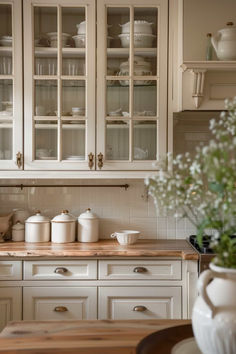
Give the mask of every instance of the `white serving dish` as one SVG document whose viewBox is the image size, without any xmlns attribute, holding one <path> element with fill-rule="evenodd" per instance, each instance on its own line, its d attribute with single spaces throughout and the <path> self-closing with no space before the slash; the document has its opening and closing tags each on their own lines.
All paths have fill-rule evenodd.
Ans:
<svg viewBox="0 0 236 354">
<path fill-rule="evenodd" d="M 41 211 L 37 211 L 36 214 L 28 218 L 25 222 L 25 242 L 35 243 L 36 242 L 49 242 L 50 240 L 50 220 L 48 217 L 44 216 L 39 212 Z"/>
<path fill-rule="evenodd" d="M 151 48 L 152 46 L 153 41 L 156 37 L 155 35 L 149 34 L 145 34 L 141 33 L 135 34 L 134 32 L 134 47 L 137 48 Z M 127 48 L 129 47 L 130 43 L 130 35 L 128 34 L 121 34 L 117 36 L 120 38 L 122 47 Z"/>
<path fill-rule="evenodd" d="M 76 25 L 77 29 L 77 34 L 86 34 L 86 21 L 82 21 L 82 22 Z"/>
<path fill-rule="evenodd" d="M 84 48 L 86 45 L 86 34 L 79 34 L 72 37 L 73 38 L 75 43 L 75 47 L 80 48 Z"/>
<path fill-rule="evenodd" d="M 154 23 L 150 23 L 144 20 L 134 20 L 134 33 L 152 34 L 152 24 Z M 130 32 L 130 22 L 128 22 L 119 26 L 122 28 L 122 34 L 129 34 Z"/>
<path fill-rule="evenodd" d="M 11 47 L 12 45 L 12 37 L 11 39 L 3 38 L 3 36 L 0 40 L 0 46 Z"/>
<path fill-rule="evenodd" d="M 58 36 L 57 32 L 51 32 L 47 33 L 48 38 L 49 36 L 50 46 L 53 47 L 57 47 L 57 40 Z M 71 35 L 66 33 L 62 33 L 61 37 L 62 39 L 62 47 L 65 47 L 67 43 L 67 41 L 71 36 Z"/>
<path fill-rule="evenodd" d="M 97 242 L 99 239 L 99 220 L 96 214 L 92 213 L 90 208 L 87 209 L 87 210 L 78 217 L 78 235 L 77 237 L 79 242 Z"/>
<path fill-rule="evenodd" d="M 139 231 L 129 230 L 119 230 L 121 231 L 115 232 L 112 235 L 111 233 L 111 238 L 116 238 L 118 242 L 122 245 L 128 245 L 136 243 L 137 239 L 138 240 L 140 233 Z"/>
<path fill-rule="evenodd" d="M 52 232 L 51 241 L 54 243 L 67 243 L 74 242 L 75 240 L 76 222 L 76 218 L 69 214 L 68 210 L 63 210 L 60 215 L 55 216 L 51 221 L 52 225 Z"/>
</svg>

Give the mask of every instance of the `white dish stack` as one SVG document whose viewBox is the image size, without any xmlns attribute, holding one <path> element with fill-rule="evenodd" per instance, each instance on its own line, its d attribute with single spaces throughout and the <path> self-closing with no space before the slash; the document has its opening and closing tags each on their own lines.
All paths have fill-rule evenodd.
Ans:
<svg viewBox="0 0 236 354">
<path fill-rule="evenodd" d="M 148 48 L 152 47 L 153 40 L 157 37 L 156 36 L 152 34 L 152 23 L 150 23 L 144 20 L 134 20 L 134 47 L 137 48 Z M 120 25 L 122 29 L 122 33 L 119 36 L 121 43 L 122 47 L 126 48 L 130 46 L 130 22 L 127 22 L 126 24 Z"/>
<path fill-rule="evenodd" d="M 134 56 L 134 68 L 133 68 L 135 77 L 136 76 L 145 76 L 152 75 L 151 66 L 151 62 L 146 61 L 143 57 L 138 56 Z M 120 65 L 120 69 L 119 74 L 121 76 L 128 76 L 129 74 L 129 60 L 124 62 L 123 61 Z M 133 85 L 149 85 L 151 81 L 149 80 L 135 80 Z M 129 80 L 120 80 L 120 85 L 124 86 L 128 86 L 129 84 Z"/>
</svg>

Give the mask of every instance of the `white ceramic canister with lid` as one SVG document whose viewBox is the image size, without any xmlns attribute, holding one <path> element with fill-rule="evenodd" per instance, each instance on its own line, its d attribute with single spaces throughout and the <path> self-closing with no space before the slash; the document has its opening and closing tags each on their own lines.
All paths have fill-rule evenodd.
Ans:
<svg viewBox="0 0 236 354">
<path fill-rule="evenodd" d="M 25 228 L 24 224 L 23 224 L 18 220 L 15 225 L 12 226 L 12 241 L 17 242 L 24 241 L 25 239 Z"/>
<path fill-rule="evenodd" d="M 63 210 L 60 215 L 55 216 L 52 220 L 52 242 L 55 243 L 68 243 L 73 242 L 75 241 L 76 223 L 76 218 L 73 216 L 69 214 L 68 210 Z"/>
<path fill-rule="evenodd" d="M 99 239 L 99 220 L 96 214 L 92 213 L 90 208 L 87 209 L 87 210 L 78 217 L 78 241 L 81 242 L 97 242 Z"/>
<path fill-rule="evenodd" d="M 38 242 L 49 242 L 50 240 L 50 220 L 48 217 L 44 216 L 39 212 L 41 211 L 37 211 L 36 214 L 28 218 L 25 223 L 25 242 L 33 242 L 31 243 Z"/>
</svg>

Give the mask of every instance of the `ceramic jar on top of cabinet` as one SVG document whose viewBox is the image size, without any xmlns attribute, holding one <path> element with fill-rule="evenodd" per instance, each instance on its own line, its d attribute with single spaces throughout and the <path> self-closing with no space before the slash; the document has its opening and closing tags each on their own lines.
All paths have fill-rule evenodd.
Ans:
<svg viewBox="0 0 236 354">
<path fill-rule="evenodd" d="M 55 216 L 52 220 L 52 242 L 55 243 L 67 243 L 74 242 L 75 240 L 76 223 L 76 219 L 71 215 L 69 214 L 68 210 L 63 210 L 60 215 Z"/>
<path fill-rule="evenodd" d="M 92 213 L 90 208 L 87 209 L 87 210 L 78 217 L 78 241 L 83 242 L 97 242 L 99 238 L 99 222 L 98 218 L 96 214 Z"/>
<path fill-rule="evenodd" d="M 48 217 L 44 216 L 39 212 L 41 211 L 37 211 L 36 214 L 28 218 L 25 223 L 25 242 L 49 242 L 50 240 L 50 220 Z"/>
</svg>

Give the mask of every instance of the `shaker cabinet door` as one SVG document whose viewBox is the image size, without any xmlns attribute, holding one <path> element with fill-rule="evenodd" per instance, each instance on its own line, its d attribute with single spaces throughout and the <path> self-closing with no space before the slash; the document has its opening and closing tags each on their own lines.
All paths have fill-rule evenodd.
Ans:
<svg viewBox="0 0 236 354">
<path fill-rule="evenodd" d="M 22 314 L 22 288 L 20 287 L 0 287 L 0 332 L 6 326 L 9 321 L 19 321 L 23 318 L 21 318 Z"/>
<path fill-rule="evenodd" d="M 98 0 L 97 31 L 98 37 L 97 76 L 97 150 L 98 154 L 97 167 L 103 170 L 149 170 L 156 169 L 153 164 L 166 152 L 167 90 L 167 31 L 168 17 L 167 0 L 152 1 L 134 0 L 125 1 L 107 0 Z"/>
<path fill-rule="evenodd" d="M 25 287 L 23 291 L 23 320 L 57 320 L 61 321 L 68 320 L 97 319 L 97 287 L 66 287 Z"/>
<path fill-rule="evenodd" d="M 36 170 L 85 170 L 94 169 L 95 137 L 95 52 L 95 0 L 51 0 L 46 5 L 44 0 L 24 0 L 24 22 L 25 28 L 24 37 L 25 71 L 25 169 Z"/>
<path fill-rule="evenodd" d="M 17 0 L 9 0 L 4 1 L 0 1 L 0 170 L 21 170 L 23 167 L 23 160 L 22 156 L 23 150 L 23 101 L 22 72 L 22 34 L 21 1 Z"/>
</svg>

